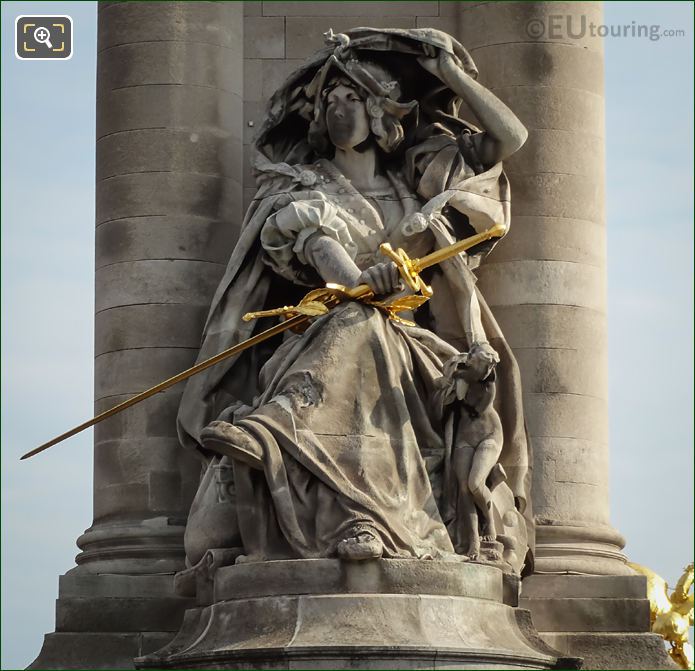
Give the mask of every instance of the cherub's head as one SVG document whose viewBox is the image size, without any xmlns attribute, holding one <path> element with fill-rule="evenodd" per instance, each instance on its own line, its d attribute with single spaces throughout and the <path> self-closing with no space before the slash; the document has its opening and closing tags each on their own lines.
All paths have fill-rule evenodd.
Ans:
<svg viewBox="0 0 695 671">
<path fill-rule="evenodd" d="M 444 369 L 444 375 L 450 379 L 459 379 L 469 383 L 494 381 L 494 372 L 496 365 L 499 361 L 499 354 L 486 342 L 473 344 L 469 351 L 453 357 L 446 362 Z"/>
</svg>

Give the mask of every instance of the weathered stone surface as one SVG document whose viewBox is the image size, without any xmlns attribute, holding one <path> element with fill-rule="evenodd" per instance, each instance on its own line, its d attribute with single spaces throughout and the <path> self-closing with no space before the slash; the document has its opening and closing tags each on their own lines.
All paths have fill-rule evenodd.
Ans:
<svg viewBox="0 0 695 671">
<path fill-rule="evenodd" d="M 416 19 L 416 28 L 430 28 L 447 32 L 456 38 L 457 29 L 458 27 L 452 16 L 418 16 Z M 454 5 L 459 4 L 456 2 L 440 2 L 440 7 L 447 5 Z"/>
<path fill-rule="evenodd" d="M 96 209 L 97 225 L 115 219 L 138 216 L 169 215 L 178 215 L 185 214 L 203 217 L 213 220 L 225 219 L 233 221 L 239 217 L 238 208 L 241 191 L 241 185 L 235 180 L 215 175 L 205 175 L 190 173 L 157 172 L 132 175 L 121 175 L 97 183 L 97 202 Z"/>
<path fill-rule="evenodd" d="M 496 246 L 487 258 L 484 265 L 507 261 L 524 260 L 545 260 L 566 261 L 601 267 L 605 264 L 606 252 L 605 229 L 600 223 L 577 219 L 537 216 L 520 216 L 514 216 L 510 232 Z"/>
<path fill-rule="evenodd" d="M 522 592 L 523 598 L 545 599 L 560 598 L 606 598 L 645 599 L 647 594 L 647 586 L 646 577 L 638 575 L 630 576 L 581 576 L 559 575 L 530 575 L 522 581 Z"/>
<path fill-rule="evenodd" d="M 125 262 L 105 266 L 97 271 L 97 281 L 96 312 L 104 310 L 137 304 L 161 303 L 209 306 L 216 285 L 225 270 L 222 264 L 200 261 L 178 260 L 158 260 Z"/>
<path fill-rule="evenodd" d="M 541 643 L 523 611 L 516 611 L 502 603 L 502 575 L 497 569 L 470 564 L 379 560 L 342 565 L 339 560 L 265 562 L 225 567 L 216 574 L 215 596 L 222 597 L 223 583 L 233 592 L 236 585 L 244 591 L 211 606 L 187 611 L 180 633 L 167 647 L 151 656 L 135 661 L 139 668 L 225 668 L 296 668 L 323 668 L 344 660 L 361 668 L 385 668 L 388 664 L 400 668 L 435 668 L 435 658 L 443 668 L 554 668 L 558 664 L 552 650 Z M 281 576 L 296 578 L 290 582 L 302 594 L 261 596 L 275 591 L 274 581 Z M 453 580 L 468 596 L 434 596 Z M 341 577 L 336 583 L 316 567 L 330 567 L 328 574 Z M 565 659 L 562 668 L 576 668 L 576 660 Z M 374 592 L 360 593 L 360 585 Z M 474 587 L 477 598 L 469 591 Z"/>
<path fill-rule="evenodd" d="M 119 631 L 132 632 L 161 631 L 161 626 L 157 628 L 158 621 L 166 630 L 173 631 L 180 625 L 183 608 L 187 605 L 188 600 L 176 596 L 168 597 L 161 596 L 156 599 L 148 598 L 112 598 L 106 597 L 62 598 L 57 602 L 56 631 L 85 632 L 108 632 Z M 128 613 L 127 621 L 123 619 L 124 612 Z"/>
<path fill-rule="evenodd" d="M 191 366 L 198 352 L 194 349 L 157 347 L 116 351 L 103 354 L 95 358 L 95 397 L 99 399 L 108 396 L 113 396 L 140 392 Z"/>
<path fill-rule="evenodd" d="M 224 174 L 230 179 L 241 182 L 241 162 L 238 156 L 238 141 L 233 138 L 221 138 L 219 133 L 214 134 L 201 129 L 197 131 L 162 129 L 142 129 L 124 133 L 116 133 L 103 138 L 97 144 L 98 157 L 97 181 L 134 173 L 159 172 L 193 173 L 207 175 L 215 175 Z"/>
<path fill-rule="evenodd" d="M 103 109 L 96 119 L 97 139 L 111 134 L 147 128 L 182 128 L 194 133 L 204 128 L 223 127 L 231 137 L 241 138 L 242 127 L 239 123 L 229 124 L 229 119 L 240 119 L 242 106 L 241 93 L 228 93 L 210 88 L 172 84 L 165 85 L 124 88 L 105 92 L 100 97 Z"/>
<path fill-rule="evenodd" d="M 135 479 L 138 473 L 132 475 L 123 471 L 107 471 L 103 467 L 101 458 L 95 466 L 94 473 L 101 479 L 94 489 L 95 493 L 94 517 L 95 522 L 110 519 L 117 515 L 143 516 L 148 515 L 171 516 L 176 517 L 181 521 L 179 510 L 187 505 L 197 488 L 199 479 L 191 476 L 191 472 L 198 475 L 194 460 L 191 464 L 182 463 L 177 470 L 172 470 L 171 462 L 180 455 L 177 439 L 152 439 L 143 439 L 137 446 L 144 450 L 159 452 L 161 461 L 166 461 L 166 470 L 154 470 L 156 465 L 143 476 L 143 481 L 139 482 Z M 113 480 L 112 484 L 104 475 L 105 472 Z M 180 460 L 190 459 L 190 454 Z M 124 463 L 130 465 L 133 459 Z M 190 473 L 185 467 L 191 466 Z M 131 441 L 130 450 L 134 447 Z M 156 457 L 151 460 L 156 463 Z M 144 553 L 151 555 L 152 551 Z M 135 555 L 141 554 L 136 550 Z"/>
<path fill-rule="evenodd" d="M 230 58 L 236 53 L 241 37 L 242 24 L 239 20 L 239 11 L 235 6 L 223 3 L 206 3 L 202 5 L 193 5 L 182 2 L 166 2 L 131 6 L 121 3 L 114 3 L 104 7 L 101 16 L 98 48 L 100 52 L 127 42 L 178 41 L 209 44 L 231 49 Z"/>
<path fill-rule="evenodd" d="M 498 305 L 494 307 L 493 312 L 507 340 L 513 349 L 528 348 L 578 349 L 590 352 L 594 350 L 604 351 L 607 344 L 605 323 L 607 317 L 601 312 L 576 306 L 544 304 Z"/>
<path fill-rule="evenodd" d="M 544 174 L 523 174 L 516 172 L 510 180 L 514 196 L 514 215 L 531 216 L 562 217 L 572 219 L 577 218 L 599 223 L 604 221 L 604 209 L 605 187 L 603 181 L 596 178 L 603 173 L 603 166 L 596 166 L 597 173 L 593 176 L 567 175 L 554 173 Z"/>
<path fill-rule="evenodd" d="M 598 311 L 605 310 L 605 274 L 602 268 L 588 265 L 561 261 L 548 261 L 525 260 L 485 264 L 479 268 L 477 272 L 481 289 L 493 310 L 500 306 L 531 304 L 551 304 L 576 306 Z"/>
<path fill-rule="evenodd" d="M 302 65 L 304 61 L 302 58 L 288 58 L 281 60 L 263 60 L 261 74 L 262 80 L 261 101 L 268 101 L 271 97 L 282 84 L 286 78 Z"/>
<path fill-rule="evenodd" d="M 180 474 L 172 462 L 171 450 L 177 448 L 176 437 L 154 437 L 115 441 L 103 441 L 99 443 L 99 456 L 95 460 L 95 472 L 99 477 L 101 485 L 105 487 L 122 484 L 150 486 L 156 479 L 153 474 L 159 474 L 177 482 L 177 489 L 180 489 Z M 162 482 L 161 476 L 158 481 Z"/>
<path fill-rule="evenodd" d="M 149 41 L 115 46 L 101 53 L 98 64 L 98 82 L 97 95 L 101 96 L 106 91 L 136 86 L 186 85 L 196 87 L 207 87 L 234 94 L 241 93 L 243 64 L 240 59 L 233 58 L 229 50 L 212 44 L 171 41 Z"/>
<path fill-rule="evenodd" d="M 172 597 L 176 596 L 173 585 L 173 577 L 169 575 L 137 576 L 121 575 L 83 575 L 74 572 L 70 572 L 59 577 L 59 592 L 61 596 L 85 598 L 93 597 L 154 598 L 163 596 Z"/>
<path fill-rule="evenodd" d="M 567 394 L 529 393 L 524 395 L 524 405 L 530 434 L 534 437 L 581 438 L 595 443 L 606 444 L 608 433 L 608 425 L 605 409 L 605 400 L 596 397 Z"/>
<path fill-rule="evenodd" d="M 577 519 L 580 510 L 584 523 L 605 525 L 609 523 L 609 502 L 607 492 L 609 477 L 608 461 L 606 445 L 578 438 L 541 437 L 533 436 L 533 444 L 538 456 L 534 461 L 533 485 L 534 497 L 534 513 L 537 518 L 546 518 L 571 523 Z"/>
<path fill-rule="evenodd" d="M 461 2 L 457 0 L 440 0 L 438 4 L 439 16 L 448 18 L 453 17 L 459 17 L 466 6 L 472 3 Z M 455 25 L 452 21 L 448 24 L 451 28 L 450 33 L 454 34 Z"/>
<path fill-rule="evenodd" d="M 466 25 L 467 47 L 472 50 L 482 46 L 496 46 L 523 42 L 562 44 L 573 48 L 603 53 L 603 40 L 597 36 L 592 36 L 588 28 L 589 23 L 600 24 L 602 20 L 602 6 L 598 3 L 583 3 L 581 7 L 571 2 L 554 2 L 551 9 L 541 3 L 513 2 L 504 3 L 501 7 L 495 7 L 488 3 L 478 3 L 476 7 L 471 7 L 472 3 L 461 2 L 460 6 L 461 20 Z M 533 32 L 535 28 L 540 34 Z M 569 16 L 569 31 L 567 22 Z"/>
<path fill-rule="evenodd" d="M 95 604 L 106 605 L 107 617 L 116 618 L 118 627 L 125 623 L 124 629 L 101 632 L 87 627 L 87 631 L 71 630 L 48 634 L 40 655 L 29 668 L 34 669 L 84 669 L 133 668 L 133 658 L 160 648 L 170 641 L 179 625 L 185 608 L 190 602 L 175 595 L 173 591 L 173 575 L 119 575 L 111 574 L 91 575 L 85 572 L 84 567 L 79 567 L 60 577 L 58 609 L 64 618 L 63 625 L 70 626 L 71 622 L 83 628 L 87 617 L 95 612 L 88 608 L 82 615 L 75 609 L 80 599 L 93 600 Z M 162 629 L 143 632 L 128 631 L 128 623 L 133 600 L 139 601 L 140 613 L 149 612 L 150 626 L 159 624 Z M 150 601 L 150 608 L 143 605 L 145 601 Z M 100 618 L 102 613 L 98 612 L 95 617 Z M 64 598 L 67 608 L 62 607 Z"/>
<path fill-rule="evenodd" d="M 95 428 L 95 439 L 97 443 L 109 440 L 114 441 L 120 438 L 167 437 L 176 437 L 175 428 L 176 405 L 180 399 L 182 388 L 174 386 L 130 408 L 128 412 L 120 413 L 101 422 Z M 100 413 L 129 398 L 128 394 L 103 397 L 95 401 L 95 412 Z"/>
<path fill-rule="evenodd" d="M 531 598 L 520 598 L 520 607 L 532 610 L 534 623 L 540 631 L 577 632 L 646 632 L 649 626 L 649 603 L 647 599 L 610 598 L 561 598 L 557 596 L 549 599 Z"/>
<path fill-rule="evenodd" d="M 329 28 L 333 28 L 334 32 L 343 32 L 353 28 L 367 26 L 377 28 L 414 28 L 416 24 L 415 16 L 407 17 L 396 17 L 387 10 L 381 16 L 375 12 L 372 16 L 368 10 L 369 6 L 377 3 L 354 3 L 365 4 L 365 14 L 349 15 L 335 12 L 335 14 L 292 17 L 286 18 L 286 58 L 301 59 L 305 58 L 324 46 L 323 35 Z M 341 10 L 348 3 L 340 5 Z"/>
<path fill-rule="evenodd" d="M 114 574 L 140 576 L 168 574 L 172 576 L 185 567 L 185 558 L 183 549 L 184 521 L 179 511 L 160 512 L 149 510 L 145 499 L 145 507 L 137 510 L 130 504 L 128 486 L 123 486 L 122 495 L 129 505 L 125 507 L 125 513 L 119 509 L 103 510 L 103 517 L 95 515 L 94 524 L 78 538 L 77 543 L 82 552 L 76 557 L 77 567 L 74 574 L 87 575 Z M 94 497 L 105 508 L 109 500 Z M 112 597 L 114 609 L 118 604 L 118 597 Z M 122 611 L 127 614 L 128 610 L 125 606 Z"/>
<path fill-rule="evenodd" d="M 543 517 L 536 515 L 536 545 L 535 568 L 542 575 L 564 573 L 571 575 L 613 575 L 634 576 L 634 571 L 627 565 L 625 556 L 619 551 L 625 546 L 625 539 L 609 525 L 583 519 L 558 520 L 554 517 Z M 602 502 L 598 501 L 593 507 L 588 507 L 589 513 L 600 511 Z M 583 516 L 584 510 L 577 505 L 574 517 Z M 607 505 L 605 501 L 602 508 L 607 512 Z"/>
<path fill-rule="evenodd" d="M 244 92 L 243 99 L 249 101 L 263 101 L 262 92 L 262 66 L 264 62 L 263 59 L 244 57 Z"/>
<path fill-rule="evenodd" d="M 45 635 L 41 653 L 28 669 L 121 669 L 134 669 L 132 658 L 145 653 L 142 644 L 142 633 L 126 633 L 58 632 Z M 160 636 L 159 640 L 164 644 L 173 636 L 173 632 Z M 152 646 L 156 649 L 157 641 L 151 640 Z"/>
<path fill-rule="evenodd" d="M 230 251 L 238 235 L 239 222 L 212 221 L 205 218 L 190 216 L 176 216 L 158 215 L 112 220 L 97 227 L 96 233 L 98 248 L 96 263 L 96 269 L 117 263 L 148 260 L 146 259 L 208 261 L 225 265 Z"/>
<path fill-rule="evenodd" d="M 97 313 L 95 320 L 95 355 L 121 350 L 158 347 L 181 347 L 195 349 L 199 347 L 202 330 L 208 311 L 208 307 L 200 305 L 162 304 L 141 304 L 109 309 Z"/>
<path fill-rule="evenodd" d="M 607 400 L 607 369 L 606 352 L 581 350 L 531 349 L 520 349 L 515 353 L 524 381 L 524 392 L 529 393 L 556 393 L 586 395 Z"/>
<path fill-rule="evenodd" d="M 674 669 L 678 668 L 667 655 L 662 638 L 656 634 L 644 633 L 564 633 L 544 632 L 543 637 L 549 644 L 569 655 L 575 655 L 584 659 L 583 668 L 600 670 L 621 669 Z"/>
<path fill-rule="evenodd" d="M 243 104 L 243 117 L 244 121 L 243 136 L 243 143 L 248 145 L 252 143 L 264 119 L 266 106 L 261 101 L 245 101 Z"/>
<path fill-rule="evenodd" d="M 473 564 L 418 561 L 394 559 L 380 562 L 343 562 L 332 559 L 317 559 L 244 564 L 220 569 L 215 578 L 215 601 L 250 598 L 313 594 L 426 594 L 502 601 L 502 582 L 499 570 L 493 567 Z"/>
<path fill-rule="evenodd" d="M 553 130 L 577 133 L 586 137 L 605 137 L 604 110 L 604 102 L 602 97 L 597 95 L 589 95 L 584 91 L 572 88 L 540 87 L 530 84 L 526 86 L 512 86 L 496 85 L 490 89 L 517 114 L 533 136 L 536 130 Z M 508 163 L 516 164 L 515 156 L 511 156 Z"/>
<path fill-rule="evenodd" d="M 262 16 L 262 0 L 243 0 L 244 10 L 244 16 Z"/>
<path fill-rule="evenodd" d="M 412 0 L 388 2 L 354 1 L 348 1 L 340 3 L 340 12 L 336 11 L 336 6 L 330 3 L 309 1 L 300 3 L 264 0 L 263 5 L 263 16 L 289 16 L 318 17 L 333 16 L 350 17 L 355 16 L 375 18 L 387 16 L 395 18 L 401 16 L 438 16 L 439 6 L 437 2 L 418 1 Z"/>
<path fill-rule="evenodd" d="M 285 57 L 285 27 L 284 18 L 280 16 L 267 18 L 261 17 L 248 17 L 244 19 L 244 58 L 266 58 L 281 59 Z"/>
<path fill-rule="evenodd" d="M 603 95 L 604 83 L 603 54 L 596 51 L 583 50 L 563 44 L 529 42 L 519 43 L 484 45 L 470 50 L 481 74 L 480 79 L 485 86 L 521 86 L 531 84 L 537 87 L 554 87 L 561 88 L 571 81 L 573 88 L 582 90 L 588 95 Z M 465 35 L 469 36 L 469 31 L 464 20 Z"/>
<path fill-rule="evenodd" d="M 506 171 L 512 183 L 516 174 L 528 175 L 550 173 L 588 177 L 595 177 L 596 165 L 604 163 L 604 137 L 577 132 L 570 132 L 561 130 L 537 128 L 531 132 L 528 141 L 507 164 Z"/>
</svg>

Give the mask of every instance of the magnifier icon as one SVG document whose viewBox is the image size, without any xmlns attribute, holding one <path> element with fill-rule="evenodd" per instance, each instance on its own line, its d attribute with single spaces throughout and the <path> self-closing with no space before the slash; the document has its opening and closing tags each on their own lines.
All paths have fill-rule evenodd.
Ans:
<svg viewBox="0 0 695 671">
<path fill-rule="evenodd" d="M 45 44 L 49 49 L 53 49 L 50 39 L 50 31 L 46 27 L 40 26 L 34 30 L 33 34 L 34 38 L 38 43 Z"/>
</svg>

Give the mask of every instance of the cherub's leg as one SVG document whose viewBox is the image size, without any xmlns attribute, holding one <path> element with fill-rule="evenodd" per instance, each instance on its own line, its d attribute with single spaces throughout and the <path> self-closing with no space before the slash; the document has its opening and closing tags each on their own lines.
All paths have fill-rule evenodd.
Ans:
<svg viewBox="0 0 695 671">
<path fill-rule="evenodd" d="M 468 485 L 471 471 L 471 467 L 474 456 L 474 448 L 465 445 L 454 448 L 452 458 L 452 465 L 458 484 L 458 517 L 457 522 L 461 531 L 461 537 L 468 546 L 462 551 L 472 559 L 477 559 L 480 551 L 480 540 L 478 528 L 478 516 L 471 492 Z"/>
<path fill-rule="evenodd" d="M 499 458 L 501 446 L 494 440 L 488 439 L 482 441 L 475 450 L 469 477 L 469 487 L 476 505 L 483 515 L 485 521 L 483 533 L 487 540 L 495 541 L 496 533 L 491 506 L 491 493 L 486 484 L 487 477 Z"/>
</svg>

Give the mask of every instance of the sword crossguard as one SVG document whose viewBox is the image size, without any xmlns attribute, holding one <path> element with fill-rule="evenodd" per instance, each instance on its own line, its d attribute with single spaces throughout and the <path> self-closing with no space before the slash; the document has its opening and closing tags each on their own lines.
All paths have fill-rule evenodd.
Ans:
<svg viewBox="0 0 695 671">
<path fill-rule="evenodd" d="M 411 259 L 403 249 L 394 250 L 388 242 L 380 244 L 380 251 L 395 263 L 401 276 L 408 287 L 415 292 L 429 298 L 433 295 L 433 291 L 422 279 L 419 274 L 420 268 L 416 260 Z"/>
</svg>

